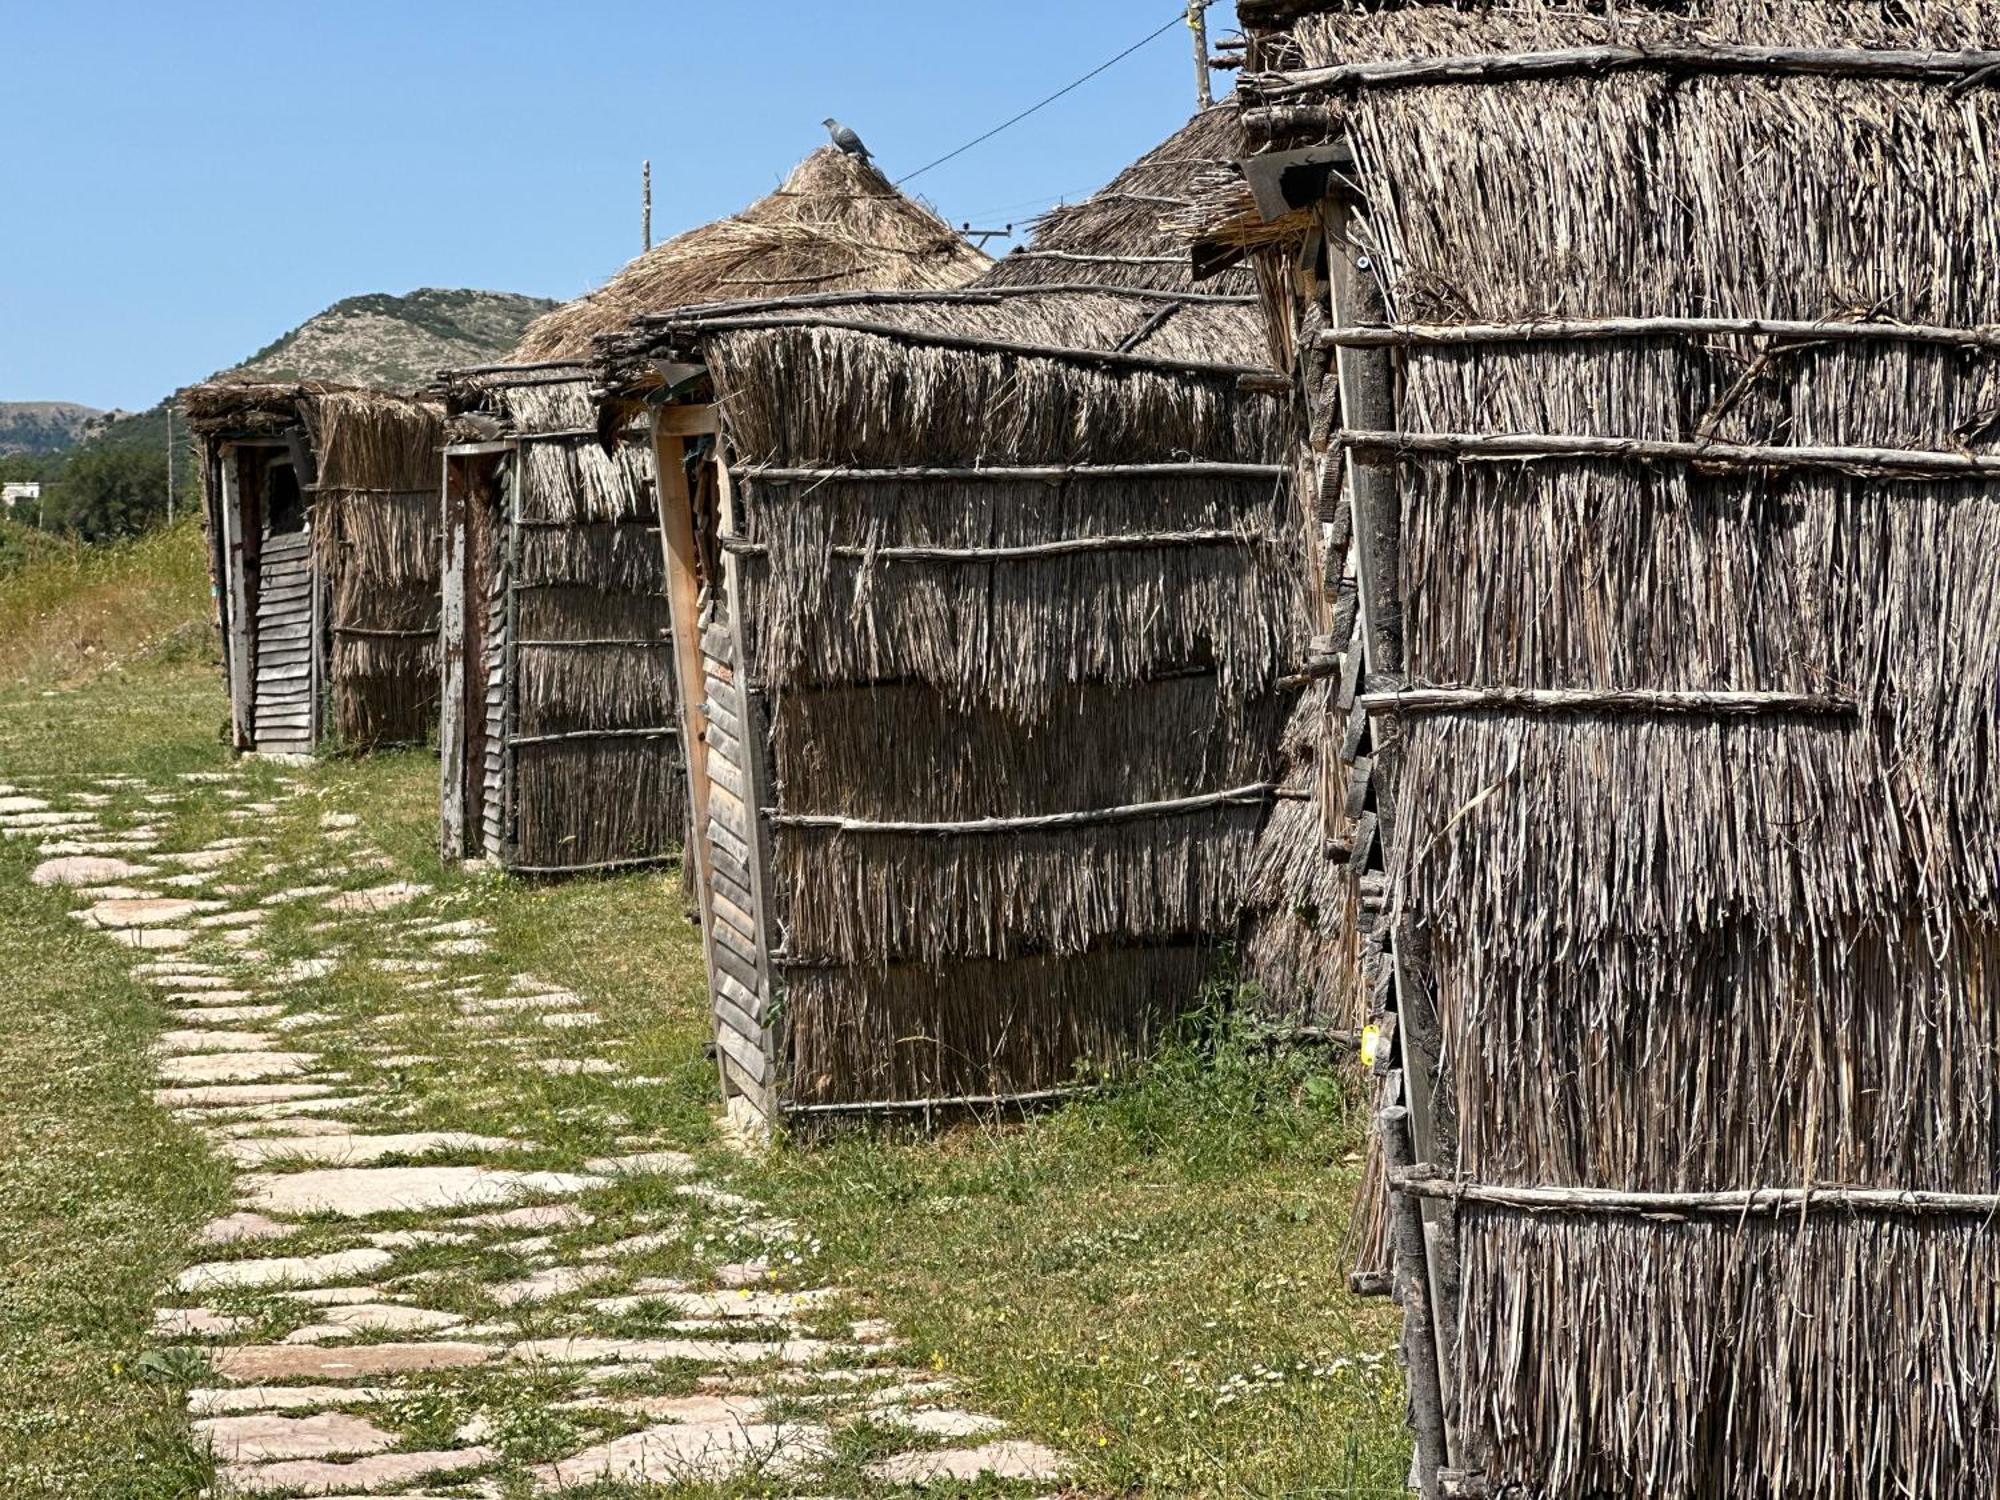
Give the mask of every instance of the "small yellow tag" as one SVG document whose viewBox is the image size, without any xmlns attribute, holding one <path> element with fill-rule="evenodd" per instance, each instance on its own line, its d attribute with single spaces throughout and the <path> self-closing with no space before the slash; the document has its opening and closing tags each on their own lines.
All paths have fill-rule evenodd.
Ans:
<svg viewBox="0 0 2000 1500">
<path fill-rule="evenodd" d="M 1364 1068 L 1372 1069 L 1383 1054 L 1385 1038 L 1382 1029 L 1370 1024 L 1362 1031 L 1360 1043 L 1360 1058 Z"/>
</svg>

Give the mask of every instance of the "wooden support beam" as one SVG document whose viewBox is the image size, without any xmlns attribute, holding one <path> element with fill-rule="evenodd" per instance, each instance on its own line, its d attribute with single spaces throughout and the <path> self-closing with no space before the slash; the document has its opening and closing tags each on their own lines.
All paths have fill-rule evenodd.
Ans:
<svg viewBox="0 0 2000 1500">
<path fill-rule="evenodd" d="M 1326 349 L 1438 347 L 1667 339 L 1762 338 L 1808 343 L 1903 342 L 2000 351 L 2000 328 L 1830 320 L 1819 321 L 1709 317 L 1609 317 L 1590 319 L 1557 319 L 1495 324 L 1402 324 L 1331 328 L 1319 334 L 1318 344 Z"/>
<path fill-rule="evenodd" d="M 1798 1186 L 1716 1190 L 1646 1192 L 1604 1188 L 1538 1185 L 1512 1186 L 1457 1181 L 1440 1175 L 1426 1165 L 1410 1163 L 1392 1167 L 1391 1182 L 1397 1193 L 1430 1200 L 1489 1205 L 1533 1212 L 1647 1216 L 1687 1216 L 1696 1215 L 1793 1217 L 1810 1212 L 1990 1218 L 2000 1213 L 2000 1193 L 1969 1193 L 1907 1189 Z"/>
<path fill-rule="evenodd" d="M 2000 454 L 1824 446 L 1750 445 L 1708 441 L 1661 440 L 1593 435 L 1431 433 L 1350 428 L 1338 434 L 1338 441 L 1353 452 L 1377 455 L 1435 455 L 1465 460 L 1539 462 L 1597 459 L 1743 470 L 1772 469 L 1830 470 L 1860 476 L 1955 480 L 2000 478 Z"/>
<path fill-rule="evenodd" d="M 1860 712 L 1857 700 L 1828 695 L 1777 692 L 1625 689 L 1410 688 L 1397 691 L 1362 694 L 1358 701 L 1369 714 L 1379 716 L 1421 714 L 1468 710 L 1499 709 L 1530 713 L 1578 712 L 1733 717 L 1791 714 L 1851 717 Z"/>
<path fill-rule="evenodd" d="M 1272 783 L 1258 783 L 1220 792 L 1154 802 L 1072 812 L 949 822 L 876 822 L 829 815 L 771 813 L 766 820 L 775 826 L 822 829 L 849 834 L 876 834 L 952 836 L 994 834 L 1056 829 L 1145 820 L 1233 805 L 1251 805 L 1271 801 L 1279 789 Z"/>
</svg>

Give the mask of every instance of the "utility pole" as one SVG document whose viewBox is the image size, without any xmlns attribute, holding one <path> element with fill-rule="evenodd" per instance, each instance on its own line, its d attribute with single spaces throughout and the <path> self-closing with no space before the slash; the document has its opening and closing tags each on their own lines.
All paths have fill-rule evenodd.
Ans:
<svg viewBox="0 0 2000 1500">
<path fill-rule="evenodd" d="M 166 421 L 167 497 L 167 517 L 170 527 L 173 523 L 175 516 L 175 496 L 173 419 L 174 415 L 172 400 L 170 398 L 165 405 Z"/>
<path fill-rule="evenodd" d="M 643 251 L 650 251 L 653 243 L 652 232 L 652 183 L 650 158 L 643 163 L 642 175 L 643 195 L 642 228 Z"/>
<path fill-rule="evenodd" d="M 1188 24 L 1193 34 L 1197 75 L 1197 95 L 1200 108 L 1207 110 L 1213 103 L 1211 72 L 1206 17 L 1206 11 L 1212 0 L 1190 0 Z"/>
</svg>

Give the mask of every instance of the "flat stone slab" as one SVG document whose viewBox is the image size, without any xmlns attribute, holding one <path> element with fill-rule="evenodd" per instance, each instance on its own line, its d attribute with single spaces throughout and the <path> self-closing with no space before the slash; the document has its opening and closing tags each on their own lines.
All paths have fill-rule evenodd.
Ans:
<svg viewBox="0 0 2000 1500">
<path fill-rule="evenodd" d="M 101 901 L 85 910 L 86 924 L 105 929 L 118 929 L 169 926 L 202 912 L 216 910 L 221 903 L 174 897 L 155 897 L 136 899 L 117 899 Z"/>
<path fill-rule="evenodd" d="M 251 1345 L 213 1350 L 210 1363 L 220 1377 L 240 1383 L 364 1379 L 397 1374 L 471 1367 L 487 1363 L 498 1356 L 490 1345 L 466 1342 L 370 1343 L 338 1348 L 303 1345 Z"/>
<path fill-rule="evenodd" d="M 214 847 L 179 853 L 163 853 L 158 856 L 160 861 L 173 864 L 190 871 L 212 871 L 230 863 L 241 856 L 241 846 L 232 843 L 232 847 L 222 848 Z"/>
<path fill-rule="evenodd" d="M 928 1437 L 957 1440 L 988 1436 L 1003 1430 L 1007 1424 L 993 1417 L 949 1408 L 914 1408 L 897 1404 L 875 1406 L 869 1414 L 872 1419 L 894 1424 Z"/>
<path fill-rule="evenodd" d="M 555 1266 L 518 1280 L 488 1286 L 485 1291 L 498 1305 L 509 1308 L 546 1302 L 571 1294 L 619 1274 L 616 1269 L 607 1265 Z"/>
<path fill-rule="evenodd" d="M 364 1165 L 389 1156 L 419 1157 L 444 1152 L 501 1152 L 521 1150 L 525 1143 L 507 1138 L 456 1132 L 430 1132 L 376 1135 L 316 1133 L 296 1138 L 268 1138 L 230 1142 L 222 1151 L 237 1166 L 251 1168 L 276 1159 L 291 1159 L 329 1165 Z"/>
<path fill-rule="evenodd" d="M 163 1083 L 184 1086 L 214 1083 L 251 1083 L 303 1075 L 319 1060 L 317 1054 L 267 1051 L 254 1053 L 210 1053 L 162 1058 L 156 1070 Z"/>
<path fill-rule="evenodd" d="M 243 1388 L 196 1388 L 187 1393 L 187 1410 L 191 1417 L 198 1418 L 253 1411 L 322 1410 L 339 1406 L 369 1404 L 393 1397 L 397 1393 L 389 1388 L 324 1386 L 258 1386 Z"/>
<path fill-rule="evenodd" d="M 328 885 L 309 885 L 279 890 L 264 897 L 260 904 L 266 907 L 278 906 L 333 893 L 338 889 Z"/>
<path fill-rule="evenodd" d="M 561 1173 L 512 1171 L 485 1167 L 439 1167 L 337 1168 L 282 1174 L 258 1174 L 241 1180 L 248 1207 L 289 1217 L 329 1211 L 349 1218 L 394 1211 L 429 1211 L 455 1208 L 496 1206 L 527 1197 L 564 1197 L 605 1185 L 605 1179 Z"/>
<path fill-rule="evenodd" d="M 32 883 L 44 886 L 55 885 L 73 887 L 85 887 L 140 878 L 156 873 L 155 866 L 135 863 L 114 857 L 67 856 L 48 860 L 38 865 L 31 874 Z"/>
<path fill-rule="evenodd" d="M 532 1066 L 545 1073 L 555 1076 L 615 1075 L 621 1071 L 617 1064 L 601 1059 L 540 1058 L 533 1061 Z"/>
<path fill-rule="evenodd" d="M 220 1462 L 229 1463 L 368 1455 L 394 1447 L 396 1438 L 362 1417 L 329 1412 L 300 1417 L 267 1414 L 218 1416 L 194 1422 L 196 1441 L 206 1443 Z"/>
<path fill-rule="evenodd" d="M 112 941 L 129 948 L 142 951 L 169 951 L 188 946 L 195 941 L 197 934 L 190 929 L 167 927 L 133 927 L 105 931 L 105 935 Z"/>
<path fill-rule="evenodd" d="M 835 1351 L 836 1346 L 824 1341 L 803 1339 L 773 1342 L 676 1339 L 669 1340 L 576 1337 L 531 1340 L 518 1343 L 507 1351 L 507 1358 L 514 1363 L 583 1364 L 652 1364 L 672 1359 L 719 1366 L 753 1365 L 769 1361 L 790 1365 L 808 1365 Z"/>
<path fill-rule="evenodd" d="M 15 814 L 47 810 L 51 806 L 47 800 L 29 795 L 0 796 L 0 814 Z"/>
<path fill-rule="evenodd" d="M 453 1222 L 457 1225 L 475 1229 L 522 1230 L 548 1230 L 586 1227 L 595 1222 L 593 1215 L 573 1204 L 541 1204 L 458 1219 Z"/>
<path fill-rule="evenodd" d="M 217 1338 L 233 1336 L 250 1325 L 250 1320 L 237 1316 L 222 1314 L 205 1307 L 190 1308 L 164 1308 L 154 1310 L 153 1332 L 161 1338 Z"/>
<path fill-rule="evenodd" d="M 164 1108 L 187 1109 L 234 1109 L 278 1106 L 303 1108 L 308 1101 L 322 1101 L 335 1094 L 335 1087 L 327 1084 L 276 1084 L 263 1084 L 178 1087 L 155 1090 L 152 1097 L 155 1104 Z M 342 1107 L 360 1101 L 341 1100 Z"/>
<path fill-rule="evenodd" d="M 337 913 L 350 914 L 379 912 L 402 906 L 429 893 L 432 888 L 426 885 L 408 882 L 395 882 L 378 887 L 342 893 L 325 902 L 326 909 Z"/>
<path fill-rule="evenodd" d="M 576 1403 L 579 1407 L 607 1411 L 660 1423 L 708 1425 L 739 1422 L 750 1423 L 759 1420 L 765 1408 L 765 1401 L 755 1396 L 702 1394 L 676 1397 L 651 1396 L 596 1398 Z"/>
<path fill-rule="evenodd" d="M 447 1452 L 379 1454 L 345 1463 L 303 1460 L 252 1466 L 229 1466 L 218 1475 L 225 1488 L 231 1486 L 244 1495 L 292 1491 L 311 1496 L 370 1495 L 398 1489 L 414 1481 L 441 1474 L 488 1466 L 500 1460 L 500 1451 L 490 1448 L 472 1448 Z"/>
<path fill-rule="evenodd" d="M 747 1472 L 787 1473 L 823 1457 L 830 1451 L 826 1430 L 805 1424 L 746 1424 L 735 1418 L 709 1423 L 668 1423 L 626 1435 L 535 1471 L 536 1491 L 544 1494 L 608 1483 L 651 1485 L 719 1483 Z"/>
<path fill-rule="evenodd" d="M 905 1453 L 869 1465 L 869 1476 L 885 1483 L 919 1485 L 945 1481 L 969 1483 L 987 1476 L 1026 1482 L 1048 1482 L 1062 1479 L 1068 1468 L 1059 1454 L 1039 1444 L 1018 1440 L 1002 1440 L 971 1449 Z"/>
<path fill-rule="evenodd" d="M 206 1263 L 190 1267 L 175 1277 L 175 1288 L 183 1292 L 201 1292 L 226 1288 L 258 1288 L 325 1285 L 370 1277 L 393 1262 L 392 1253 L 371 1246 L 315 1255 Z"/>
<path fill-rule="evenodd" d="M 265 1241 L 288 1237 L 297 1232 L 297 1226 L 278 1222 L 262 1215 L 250 1213 L 236 1213 L 212 1220 L 197 1234 L 197 1242 L 206 1245 L 222 1245 Z"/>
<path fill-rule="evenodd" d="M 173 1019 L 194 1027 L 227 1027 L 239 1024 L 254 1024 L 283 1018 L 285 1011 L 283 1005 L 220 1005 L 179 1009 L 173 1012 Z"/>
<path fill-rule="evenodd" d="M 221 1029 L 196 1028 L 163 1031 L 156 1038 L 152 1048 L 156 1054 L 175 1055 L 270 1052 L 276 1048 L 276 1039 L 267 1033 Z"/>
<path fill-rule="evenodd" d="M 699 1167 L 692 1155 L 676 1151 L 653 1151 L 628 1155 L 599 1158 L 586 1162 L 583 1167 L 586 1172 L 608 1176 L 644 1176 L 661 1175 L 685 1178 L 693 1176 Z"/>
<path fill-rule="evenodd" d="M 460 1316 L 435 1310 L 387 1303 L 361 1303 L 334 1307 L 324 1311 L 316 1324 L 294 1331 L 282 1341 L 287 1344 L 312 1344 L 362 1333 L 432 1333 L 462 1326 L 465 1320 Z"/>
</svg>

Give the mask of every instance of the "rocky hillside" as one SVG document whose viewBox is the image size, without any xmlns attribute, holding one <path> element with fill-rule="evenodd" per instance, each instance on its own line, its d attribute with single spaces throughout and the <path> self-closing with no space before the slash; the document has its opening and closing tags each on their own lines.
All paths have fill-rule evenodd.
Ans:
<svg viewBox="0 0 2000 1500">
<path fill-rule="evenodd" d="M 109 415 L 96 409 L 66 402 L 0 402 L 0 455 L 41 455 L 62 452 L 77 445 L 103 426 Z"/>
<path fill-rule="evenodd" d="M 373 294 L 344 299 L 228 371 L 279 379 L 316 379 L 402 390 L 426 383 L 439 368 L 499 360 L 515 347 L 529 322 L 555 305 L 552 301 L 507 293 L 426 288 L 401 296 Z"/>
</svg>

